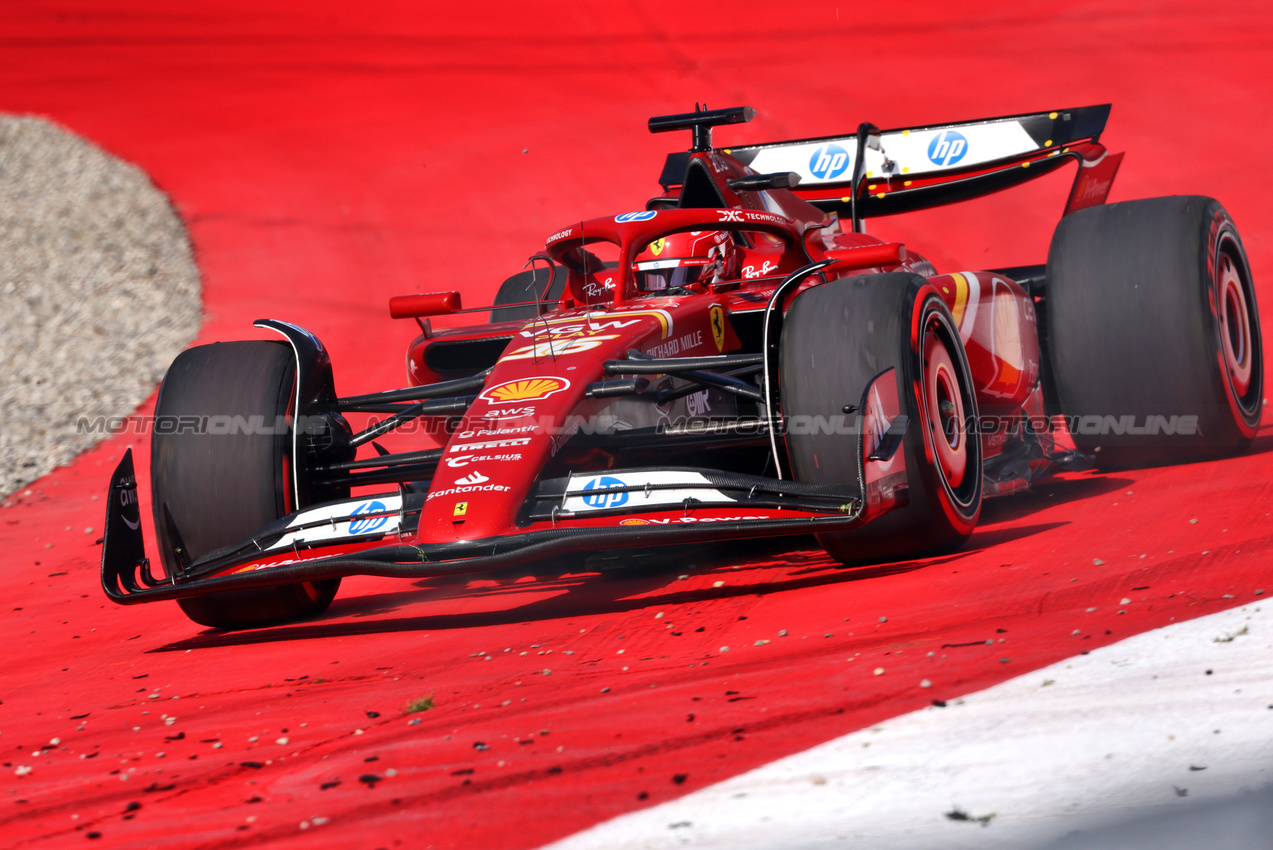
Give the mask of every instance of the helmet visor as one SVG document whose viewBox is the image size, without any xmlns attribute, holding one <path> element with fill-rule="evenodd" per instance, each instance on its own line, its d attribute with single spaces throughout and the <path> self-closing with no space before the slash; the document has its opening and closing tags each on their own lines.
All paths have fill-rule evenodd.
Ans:
<svg viewBox="0 0 1273 850">
<path fill-rule="evenodd" d="M 651 292 L 687 286 L 710 276 L 713 268 L 709 260 L 695 258 L 640 262 L 636 263 L 635 280 L 638 291 Z"/>
</svg>

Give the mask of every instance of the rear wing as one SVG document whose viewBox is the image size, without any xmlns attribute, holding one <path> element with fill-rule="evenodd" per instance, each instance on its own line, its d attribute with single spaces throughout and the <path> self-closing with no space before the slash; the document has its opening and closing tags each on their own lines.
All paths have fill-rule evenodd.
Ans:
<svg viewBox="0 0 1273 850">
<path fill-rule="evenodd" d="M 1073 160 L 1081 166 L 1064 213 L 1104 202 L 1123 154 L 1109 154 L 1099 142 L 1110 111 L 1110 104 L 1090 106 L 962 122 L 876 131 L 872 126 L 864 146 L 854 134 L 717 149 L 761 174 L 788 172 L 800 175 L 794 194 L 824 210 L 850 215 L 854 200 L 851 189 L 855 172 L 861 174 L 856 201 L 856 215 L 863 218 L 901 213 L 962 201 L 1005 189 L 1050 172 Z M 668 191 L 682 182 L 690 153 L 670 154 L 660 180 Z M 855 168 L 859 148 L 863 153 L 863 171 Z"/>
</svg>

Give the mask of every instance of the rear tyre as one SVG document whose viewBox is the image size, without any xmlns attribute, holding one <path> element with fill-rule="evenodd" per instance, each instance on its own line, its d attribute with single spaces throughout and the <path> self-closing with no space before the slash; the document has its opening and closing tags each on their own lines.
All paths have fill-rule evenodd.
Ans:
<svg viewBox="0 0 1273 850">
<path fill-rule="evenodd" d="M 176 546 L 183 545 L 187 562 L 248 537 L 255 531 L 299 507 L 290 469 L 292 441 L 291 415 L 295 393 L 295 362 L 289 345 L 270 341 L 242 341 L 199 346 L 183 352 L 172 364 L 161 386 L 156 407 L 156 427 L 152 442 L 152 499 L 162 561 L 168 576 L 177 570 Z M 180 607 L 192 621 L 217 628 L 247 628 L 315 616 L 326 609 L 336 593 L 340 579 L 227 592 L 178 600 Z M 170 535 L 163 507 L 167 507 L 179 540 Z"/>
<path fill-rule="evenodd" d="M 1263 350 L 1257 307 L 1249 265 L 1237 229 L 1219 202 L 1206 197 L 1180 196 L 1132 201 L 1086 209 L 1065 217 L 1057 228 L 1049 252 L 1045 311 L 1050 364 L 1058 405 L 1070 423 L 1075 443 L 1105 468 L 1123 468 L 1195 460 L 1239 452 L 1252 442 L 1260 421 L 1263 386 Z"/>
<path fill-rule="evenodd" d="M 870 381 L 887 368 L 896 368 L 901 412 L 910 418 L 903 442 L 910 502 L 853 531 L 818 535 L 829 554 L 845 563 L 894 560 L 949 552 L 962 544 L 977 526 L 982 498 L 982 453 L 979 439 L 968 428 L 978 415 L 971 376 L 957 328 L 940 295 L 922 276 L 894 273 L 845 278 L 806 290 L 795 299 L 782 327 L 781 380 L 784 416 L 842 417 L 844 404 L 857 405 Z M 858 481 L 857 436 L 821 433 L 825 429 L 792 429 L 785 440 L 796 480 L 820 483 L 845 483 Z"/>
</svg>

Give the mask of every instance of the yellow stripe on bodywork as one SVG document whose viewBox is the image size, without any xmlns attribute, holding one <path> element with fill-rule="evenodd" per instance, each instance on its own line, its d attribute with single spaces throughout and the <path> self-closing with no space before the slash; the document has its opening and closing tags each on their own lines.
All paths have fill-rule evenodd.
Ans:
<svg viewBox="0 0 1273 850">
<path fill-rule="evenodd" d="M 954 280 L 956 288 L 955 302 L 951 312 L 956 325 L 962 330 L 962 323 L 968 300 L 969 294 L 969 285 L 967 280 L 961 273 L 953 273 L 949 276 Z"/>
<path fill-rule="evenodd" d="M 650 316 L 658 320 L 661 327 L 662 338 L 666 339 L 671 333 L 673 326 L 672 315 L 663 309 L 645 309 L 627 310 L 620 307 L 603 310 L 597 310 L 586 315 L 580 315 L 547 319 L 536 319 L 533 324 L 532 331 L 536 328 L 542 326 L 552 326 L 564 324 L 582 324 L 589 325 L 590 330 L 600 329 L 590 326 L 595 322 L 603 322 L 609 319 L 622 319 L 630 317 Z"/>
</svg>

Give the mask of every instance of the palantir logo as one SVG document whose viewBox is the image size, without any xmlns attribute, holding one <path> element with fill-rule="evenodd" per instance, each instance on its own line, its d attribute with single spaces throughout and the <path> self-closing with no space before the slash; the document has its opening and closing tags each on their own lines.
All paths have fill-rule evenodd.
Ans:
<svg viewBox="0 0 1273 850">
<path fill-rule="evenodd" d="M 930 142 L 927 152 L 930 161 L 939 166 L 947 166 L 957 164 L 968 151 L 968 143 L 966 138 L 958 132 L 953 130 L 945 130 L 940 133 Z"/>
<path fill-rule="evenodd" d="M 354 535 L 369 533 L 379 529 L 388 521 L 388 515 L 383 515 L 360 519 L 352 519 L 349 524 L 349 534 Z M 355 517 L 362 517 L 368 514 L 385 512 L 387 509 L 385 504 L 379 501 L 362 502 L 350 513 Z"/>
<path fill-rule="evenodd" d="M 587 506 L 597 508 L 609 508 L 623 506 L 628 500 L 629 496 L 628 492 L 601 492 L 583 496 L 583 501 Z M 626 486 L 625 482 L 615 477 L 604 476 L 599 478 L 593 478 L 583 487 L 583 491 L 587 493 L 601 489 Z"/>
<path fill-rule="evenodd" d="M 835 144 L 826 144 L 816 149 L 809 161 L 809 168 L 813 176 L 821 180 L 831 180 L 839 176 L 847 169 L 849 162 L 848 152 L 840 146 Z"/>
</svg>

